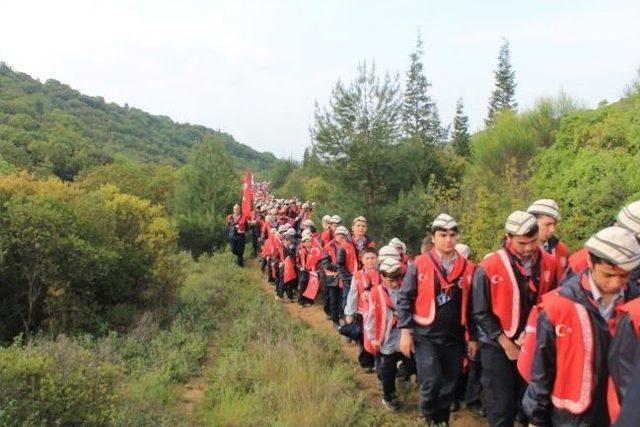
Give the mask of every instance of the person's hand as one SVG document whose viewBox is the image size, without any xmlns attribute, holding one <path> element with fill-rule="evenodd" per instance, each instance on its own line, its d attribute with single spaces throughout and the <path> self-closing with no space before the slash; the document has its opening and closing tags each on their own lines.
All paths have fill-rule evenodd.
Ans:
<svg viewBox="0 0 640 427">
<path fill-rule="evenodd" d="M 509 360 L 513 361 L 517 360 L 519 355 L 520 349 L 514 342 L 503 334 L 501 334 L 498 338 L 499 343 L 505 352 L 506 355 Z"/>
<path fill-rule="evenodd" d="M 348 324 L 352 323 L 354 319 L 353 320 L 353 316 L 346 316 L 345 321 Z"/>
<path fill-rule="evenodd" d="M 413 338 L 412 333 L 410 329 L 405 328 L 401 329 L 401 333 L 400 340 L 398 348 L 401 353 L 408 358 L 410 358 L 412 353 L 415 352 L 415 347 Z"/>
<path fill-rule="evenodd" d="M 479 352 L 480 347 L 480 343 L 477 341 L 469 341 L 467 345 L 467 353 L 468 359 L 472 361 L 476 360 L 477 357 Z"/>
<path fill-rule="evenodd" d="M 521 333 L 515 341 L 515 344 L 520 347 L 521 347 L 524 341 L 525 336 L 526 332 L 524 331 L 521 332 Z"/>
</svg>

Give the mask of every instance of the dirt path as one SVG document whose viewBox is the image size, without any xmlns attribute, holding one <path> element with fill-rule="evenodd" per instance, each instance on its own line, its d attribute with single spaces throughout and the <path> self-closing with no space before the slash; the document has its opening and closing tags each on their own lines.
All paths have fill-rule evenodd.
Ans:
<svg viewBox="0 0 640 427">
<path fill-rule="evenodd" d="M 191 378 L 183 387 L 180 404 L 179 407 L 182 414 L 189 419 L 193 419 L 195 416 L 195 409 L 197 405 L 202 399 L 208 384 L 208 372 L 212 367 L 215 361 L 216 355 L 216 346 L 212 343 L 209 348 L 208 355 L 203 364 L 203 366 L 199 375 Z"/>
<path fill-rule="evenodd" d="M 297 303 L 282 302 L 282 306 L 293 316 L 301 320 L 313 328 L 320 330 L 340 341 L 341 347 L 344 353 L 354 364 L 354 369 L 359 387 L 366 393 L 368 404 L 377 407 L 382 407 L 381 402 L 382 395 L 375 374 L 366 373 L 359 368 L 358 361 L 359 347 L 354 343 L 348 343 L 341 338 L 333 328 L 331 322 L 326 320 L 320 301 L 313 305 L 302 309 Z M 404 404 L 403 409 L 397 413 L 399 423 L 395 425 L 425 425 L 418 411 L 418 398 L 417 386 L 413 380 L 410 384 L 399 388 L 400 397 Z M 486 419 L 480 418 L 465 410 L 461 410 L 452 414 L 451 427 L 478 427 L 487 425 Z M 263 278 L 256 263 L 251 263 L 256 278 L 262 285 L 269 297 L 273 298 L 275 288 Z"/>
</svg>

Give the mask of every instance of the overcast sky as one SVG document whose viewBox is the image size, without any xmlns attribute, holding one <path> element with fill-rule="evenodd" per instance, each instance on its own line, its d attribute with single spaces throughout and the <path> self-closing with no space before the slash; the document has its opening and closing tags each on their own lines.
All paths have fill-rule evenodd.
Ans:
<svg viewBox="0 0 640 427">
<path fill-rule="evenodd" d="M 531 106 L 537 97 L 556 94 L 560 89 L 594 107 L 601 99 L 617 100 L 640 64 L 640 1 L 565 0 L 507 1 L 488 0 L 302 1 L 86 1 L 30 1 L 0 0 L 0 60 L 43 81 L 53 77 L 87 94 L 104 96 L 108 101 L 129 105 L 182 122 L 196 123 L 231 133 L 238 141 L 282 157 L 301 158 L 304 148 L 310 145 L 309 128 L 313 119 L 314 100 L 326 105 L 331 89 L 339 78 L 348 82 L 354 77 L 359 61 L 375 61 L 379 70 L 404 73 L 419 29 L 425 43 L 425 70 L 444 123 L 451 122 L 457 98 L 463 97 L 473 130 L 481 128 L 491 90 L 501 37 L 509 38 L 518 87 L 516 97 L 521 107 Z"/>
</svg>

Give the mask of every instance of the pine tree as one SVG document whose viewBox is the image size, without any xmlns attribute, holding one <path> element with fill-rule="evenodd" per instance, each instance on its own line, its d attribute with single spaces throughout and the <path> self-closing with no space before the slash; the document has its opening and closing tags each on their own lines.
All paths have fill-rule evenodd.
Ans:
<svg viewBox="0 0 640 427">
<path fill-rule="evenodd" d="M 456 154 L 465 157 L 469 157 L 471 153 L 470 146 L 469 121 L 468 117 L 464 114 L 464 106 L 462 98 L 457 100 L 456 109 L 456 113 L 453 122 L 452 142 L 452 146 Z"/>
<path fill-rule="evenodd" d="M 406 74 L 407 79 L 402 108 L 402 126 L 405 137 L 419 139 L 426 144 L 436 144 L 440 139 L 441 135 L 440 122 L 436 105 L 429 94 L 429 87 L 431 86 L 423 72 L 424 66 L 421 59 L 423 55 L 423 43 L 419 34 L 415 50 L 410 56 L 411 64 Z"/>
<path fill-rule="evenodd" d="M 495 79 L 495 88 L 490 98 L 487 118 L 485 120 L 485 124 L 488 128 L 493 125 L 497 113 L 506 109 L 514 110 L 518 107 L 514 98 L 516 86 L 515 79 L 515 71 L 512 69 L 510 61 L 510 48 L 508 40 L 503 39 L 498 58 L 498 65 L 497 69 L 494 73 Z"/>
</svg>

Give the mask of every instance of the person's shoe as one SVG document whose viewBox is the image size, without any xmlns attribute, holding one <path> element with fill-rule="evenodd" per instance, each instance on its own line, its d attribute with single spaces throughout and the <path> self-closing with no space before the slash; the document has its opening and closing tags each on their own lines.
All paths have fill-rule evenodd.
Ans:
<svg viewBox="0 0 640 427">
<path fill-rule="evenodd" d="M 294 303 L 295 301 L 292 297 L 288 297 L 287 299 L 289 303 Z"/>
<path fill-rule="evenodd" d="M 363 368 L 365 373 L 366 373 L 370 374 L 375 372 L 375 368 L 373 367 L 367 367 Z"/>
<path fill-rule="evenodd" d="M 333 322 L 333 328 L 337 331 L 339 330 L 340 326 L 341 325 L 337 322 Z"/>
<path fill-rule="evenodd" d="M 390 411 L 394 412 L 398 411 L 401 406 L 401 404 L 396 398 L 386 399 L 383 396 L 382 401 L 382 403 L 385 408 L 386 409 Z"/>
<path fill-rule="evenodd" d="M 282 298 L 277 295 L 275 295 L 275 300 L 278 301 L 282 301 Z"/>
</svg>

